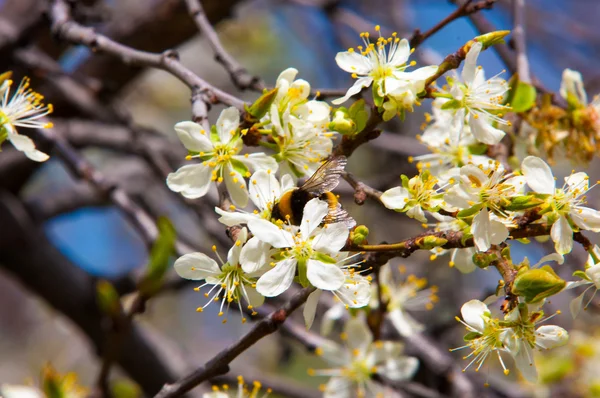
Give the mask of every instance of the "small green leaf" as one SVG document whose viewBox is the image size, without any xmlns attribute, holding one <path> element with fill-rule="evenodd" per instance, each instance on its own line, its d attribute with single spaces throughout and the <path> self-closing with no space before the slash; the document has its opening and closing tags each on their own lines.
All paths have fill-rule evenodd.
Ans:
<svg viewBox="0 0 600 398">
<path fill-rule="evenodd" d="M 118 293 L 114 287 L 109 281 L 103 280 L 99 280 L 96 285 L 96 298 L 98 306 L 101 312 L 112 317 L 116 316 L 120 313 L 121 309 L 120 297 Z"/>
<path fill-rule="evenodd" d="M 512 293 L 524 297 L 527 303 L 536 303 L 561 291 L 566 286 L 566 282 L 559 277 L 549 265 L 538 269 L 526 269 L 521 273 L 521 269 L 515 278 L 512 289 Z"/>
<path fill-rule="evenodd" d="M 467 209 L 462 210 L 457 213 L 457 218 L 459 218 L 464 219 L 472 217 L 479 213 L 483 207 L 483 205 L 482 204 L 478 204 Z"/>
<path fill-rule="evenodd" d="M 468 332 L 463 338 L 464 341 L 468 342 L 478 338 L 482 336 L 483 335 L 477 332 Z"/>
<path fill-rule="evenodd" d="M 544 203 L 544 201 L 531 195 L 527 195 L 523 196 L 519 196 L 510 198 L 510 204 L 506 205 L 503 205 L 503 209 L 511 211 L 519 211 L 529 209 L 540 205 Z"/>
<path fill-rule="evenodd" d="M 278 88 L 274 88 L 270 90 L 263 93 L 250 107 L 246 107 L 247 113 L 257 120 L 262 118 L 269 110 L 278 93 Z"/>
<path fill-rule="evenodd" d="M 156 293 L 162 284 L 164 275 L 169 267 L 169 261 L 175 250 L 176 232 L 171 222 L 165 217 L 160 217 L 157 222 L 159 233 L 157 238 L 154 243 L 150 252 L 149 263 L 145 274 L 139 284 L 139 291 L 142 296 L 148 297 Z"/>
<path fill-rule="evenodd" d="M 356 132 L 358 133 L 362 131 L 366 126 L 369 116 L 368 108 L 366 104 L 364 99 L 360 99 L 352 104 L 349 110 L 349 114 L 356 124 Z"/>
<path fill-rule="evenodd" d="M 373 95 L 374 103 L 377 108 L 383 107 L 384 97 L 380 96 L 378 92 L 378 90 L 379 84 L 376 82 L 373 83 L 372 91 Z"/>
<path fill-rule="evenodd" d="M 493 45 L 497 44 L 504 43 L 504 37 L 511 33 L 507 30 L 503 30 L 501 31 L 496 31 L 490 32 L 486 34 L 475 37 L 474 40 L 483 44 L 483 48 L 484 50 Z"/>
<path fill-rule="evenodd" d="M 572 273 L 574 274 L 571 274 L 575 277 L 579 277 L 580 278 L 591 282 L 591 280 L 587 274 L 584 271 L 578 270 Z"/>
<path fill-rule="evenodd" d="M 509 95 L 506 102 L 511 106 L 512 110 L 517 113 L 525 112 L 532 108 L 536 104 L 537 91 L 532 85 L 518 80 L 518 75 L 514 75 L 509 82 L 510 88 Z"/>
</svg>

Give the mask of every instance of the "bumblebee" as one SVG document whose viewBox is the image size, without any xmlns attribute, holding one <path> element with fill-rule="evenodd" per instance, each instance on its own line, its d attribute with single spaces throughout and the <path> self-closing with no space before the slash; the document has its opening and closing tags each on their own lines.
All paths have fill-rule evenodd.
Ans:
<svg viewBox="0 0 600 398">
<path fill-rule="evenodd" d="M 276 219 L 289 222 L 293 225 L 299 225 L 302 219 L 304 207 L 308 201 L 314 198 L 318 198 L 328 203 L 329 209 L 328 213 L 322 224 L 327 224 L 341 222 L 345 223 L 348 228 L 353 228 L 356 224 L 355 220 L 342 208 L 335 194 L 330 191 L 336 188 L 339 182 L 339 179 L 347 163 L 346 156 L 335 156 L 326 161 L 305 183 L 298 187 L 284 193 L 278 202 L 274 204 L 271 216 Z"/>
</svg>

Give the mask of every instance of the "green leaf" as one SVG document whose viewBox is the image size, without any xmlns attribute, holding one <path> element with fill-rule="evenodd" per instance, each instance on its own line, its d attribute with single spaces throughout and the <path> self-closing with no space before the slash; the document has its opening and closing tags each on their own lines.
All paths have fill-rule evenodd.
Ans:
<svg viewBox="0 0 600 398">
<path fill-rule="evenodd" d="M 536 102 L 537 93 L 535 87 L 527 83 L 518 80 L 518 75 L 514 75 L 509 82 L 510 88 L 509 95 L 506 102 L 511 106 L 513 111 L 517 113 L 526 112 L 534 106 Z"/>
<path fill-rule="evenodd" d="M 150 252 L 149 261 L 146 273 L 138 285 L 141 296 L 148 297 L 156 293 L 162 284 L 164 276 L 169 267 L 169 261 L 175 250 L 176 233 L 172 224 L 168 218 L 164 217 L 160 217 L 157 222 L 159 233 L 157 238 L 154 243 Z"/>
<path fill-rule="evenodd" d="M 96 298 L 98 306 L 101 312 L 112 317 L 116 317 L 120 313 L 121 309 L 120 297 L 118 293 L 114 287 L 109 281 L 105 280 L 99 280 L 96 285 Z"/>
<path fill-rule="evenodd" d="M 372 88 L 373 97 L 375 106 L 378 108 L 383 107 L 384 97 L 382 97 L 378 94 L 378 90 L 379 84 L 376 82 L 374 82 Z"/>
<path fill-rule="evenodd" d="M 523 196 L 518 196 L 510 199 L 510 204 L 503 206 L 503 209 L 511 211 L 519 211 L 529 209 L 541 205 L 544 201 L 531 195 L 527 195 Z"/>
</svg>

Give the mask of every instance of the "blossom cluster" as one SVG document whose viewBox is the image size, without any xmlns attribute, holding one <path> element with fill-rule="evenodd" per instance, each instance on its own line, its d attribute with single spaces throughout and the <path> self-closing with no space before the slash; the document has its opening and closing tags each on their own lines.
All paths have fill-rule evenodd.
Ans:
<svg viewBox="0 0 600 398">
<path fill-rule="evenodd" d="M 221 188 L 221 201 L 215 210 L 234 242 L 224 261 L 213 246 L 214 258 L 203 253 L 189 253 L 176 260 L 174 268 L 182 278 L 201 281 L 196 290 L 205 294 L 199 313 L 215 302 L 224 323 L 230 307 L 239 310 L 244 323 L 269 298 L 279 296 L 296 286 L 313 289 L 304 306 L 304 319 L 307 329 L 314 323 L 323 291 L 330 292 L 336 299 L 320 320 L 322 334 L 328 337 L 340 319 L 346 321 L 340 342 L 330 340 L 315 351 L 333 366 L 308 373 L 331 377 L 322 389 L 325 397 L 385 396 L 386 392 L 376 376 L 397 382 L 411 378 L 418 368 L 418 359 L 402 355 L 402 345 L 394 341 L 373 341 L 374 329 L 364 315 L 380 312 L 403 338 L 425 330 L 413 312 L 432 309 L 438 300 L 438 288 L 413 274 L 398 282 L 390 265 L 372 264 L 366 251 L 411 252 L 415 249 L 430 250 L 433 258 L 449 253 L 449 264 L 465 274 L 479 268 L 497 267 L 503 278 L 498 286 L 507 296 L 502 315 L 494 316 L 486 304 L 477 300 L 468 301 L 461 310 L 467 333 L 463 349 L 470 349 L 468 365 L 480 369 L 490 354 L 496 355 L 507 375 L 509 367 L 502 355 L 511 357 L 526 380 L 537 380 L 533 351 L 565 345 L 569 333 L 559 326 L 539 325 L 547 319 L 542 308 L 550 296 L 585 285 L 586 289 L 571 303 L 572 316 L 577 316 L 589 289 L 600 289 L 600 250 L 592 249 L 585 270 L 576 273 L 577 281 L 563 281 L 548 262 L 562 264 L 583 231 L 600 232 L 600 212 L 588 206 L 589 176 L 584 172 L 573 172 L 560 184 L 543 156 L 549 150 L 504 156 L 497 149 L 518 138 L 511 121 L 519 117 L 531 128 L 538 109 L 524 103 L 513 89 L 523 82 L 502 80 L 499 73 L 488 79 L 477 60 L 481 52 L 501 39 L 508 32 L 495 32 L 471 40 L 458 51 L 464 62 L 459 76 L 446 76 L 446 84 L 438 87 L 437 80 L 452 69 L 445 63 L 412 70 L 410 43 L 394 34 L 371 41 L 369 32 L 361 34 L 363 45 L 336 54 L 336 63 L 356 80 L 343 97 L 331 102 L 339 106 L 371 86 L 373 107 L 362 99 L 335 109 L 325 102 L 310 98 L 310 83 L 296 78 L 298 71 L 292 68 L 282 71 L 273 90 L 268 90 L 242 114 L 235 108 L 224 109 L 210 130 L 192 122 L 180 122 L 174 127 L 192 162 L 171 173 L 166 182 L 171 189 L 193 200 L 206 195 L 214 184 Z M 342 208 L 334 192 L 346 161 L 334 144 L 358 138 L 371 120 L 386 121 L 410 111 L 432 97 L 432 114 L 427 114 L 420 138 L 432 152 L 408 160 L 416 163 L 418 175 L 401 177 L 401 185 L 386 190 L 377 198 L 385 207 L 413 218 L 429 229 L 425 234 L 398 244 L 367 245 L 368 228 L 357 224 Z M 548 236 L 554 242 L 554 252 L 533 266 L 527 261 L 512 263 L 509 240 Z M 579 75 L 567 72 L 561 90 L 571 109 L 589 116 L 598 109 L 596 102 L 588 105 Z M 370 275 L 377 266 L 377 281 Z M 300 178 L 309 178 L 299 186 Z"/>
</svg>

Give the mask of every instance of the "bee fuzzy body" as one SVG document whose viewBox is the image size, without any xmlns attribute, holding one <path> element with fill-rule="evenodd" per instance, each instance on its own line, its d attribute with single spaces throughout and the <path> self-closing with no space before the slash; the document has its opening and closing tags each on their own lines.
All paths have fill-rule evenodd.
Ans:
<svg viewBox="0 0 600 398">
<path fill-rule="evenodd" d="M 327 161 L 301 186 L 285 192 L 274 206 L 272 212 L 271 217 L 295 225 L 299 225 L 302 219 L 304 208 L 307 202 L 314 198 L 318 198 L 328 203 L 328 214 L 324 219 L 323 224 L 339 222 L 344 222 L 350 229 L 357 224 L 341 206 L 336 195 L 330 191 L 336 187 L 346 164 L 346 158 L 342 156 L 338 156 Z"/>
</svg>

